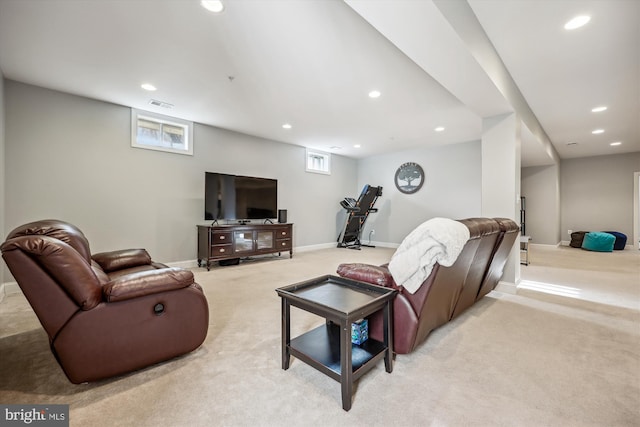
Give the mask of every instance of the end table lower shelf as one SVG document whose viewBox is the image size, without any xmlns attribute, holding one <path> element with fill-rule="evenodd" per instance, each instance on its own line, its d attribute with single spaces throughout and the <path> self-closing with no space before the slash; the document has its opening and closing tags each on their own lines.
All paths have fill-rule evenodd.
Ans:
<svg viewBox="0 0 640 427">
<path fill-rule="evenodd" d="M 331 322 L 327 323 L 291 340 L 290 345 L 290 351 L 292 355 L 340 382 L 341 369 L 340 340 L 340 325 Z M 373 364 L 384 357 L 387 347 L 382 343 L 371 338 L 359 345 L 351 343 L 351 351 L 353 380 L 357 380 L 367 370 L 359 370 L 369 362 Z"/>
</svg>

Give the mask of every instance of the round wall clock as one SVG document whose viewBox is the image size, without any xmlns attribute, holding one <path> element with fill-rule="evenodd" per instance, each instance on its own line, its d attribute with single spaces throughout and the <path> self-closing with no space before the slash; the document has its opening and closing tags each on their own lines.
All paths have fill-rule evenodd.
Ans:
<svg viewBox="0 0 640 427">
<path fill-rule="evenodd" d="M 421 166 L 413 162 L 408 162 L 401 165 L 397 170 L 395 174 L 395 184 L 399 191 L 406 194 L 411 194 L 417 192 L 422 186 L 425 179 L 424 172 Z"/>
</svg>

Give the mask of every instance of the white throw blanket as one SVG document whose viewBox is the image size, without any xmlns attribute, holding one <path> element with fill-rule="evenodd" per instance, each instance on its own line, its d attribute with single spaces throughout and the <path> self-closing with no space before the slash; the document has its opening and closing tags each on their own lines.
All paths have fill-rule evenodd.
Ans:
<svg viewBox="0 0 640 427">
<path fill-rule="evenodd" d="M 423 223 L 411 232 L 402 242 L 392 257 L 388 267 L 396 283 L 402 286 L 413 295 L 424 281 L 430 274 L 436 262 L 443 266 L 451 266 L 456 260 L 470 236 L 469 229 L 463 224 L 454 220 L 443 218 L 433 218 Z"/>
</svg>

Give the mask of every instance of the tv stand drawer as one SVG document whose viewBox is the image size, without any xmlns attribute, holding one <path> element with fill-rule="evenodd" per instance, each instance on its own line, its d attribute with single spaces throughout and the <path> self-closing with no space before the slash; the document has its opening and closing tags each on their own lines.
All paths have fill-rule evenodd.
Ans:
<svg viewBox="0 0 640 427">
<path fill-rule="evenodd" d="M 280 250 L 289 250 L 292 248 L 291 239 L 277 239 L 276 242 L 276 248 Z"/>
<path fill-rule="evenodd" d="M 290 239 L 291 237 L 291 227 L 281 227 L 275 226 L 277 227 L 276 232 L 276 239 Z"/>
<path fill-rule="evenodd" d="M 232 236 L 231 232 L 220 232 L 214 231 L 212 234 L 212 244 L 217 245 L 231 244 L 232 242 Z"/>
<path fill-rule="evenodd" d="M 211 257 L 214 258 L 227 258 L 231 256 L 233 256 L 234 252 L 232 243 L 227 245 L 215 245 L 211 247 Z"/>
</svg>

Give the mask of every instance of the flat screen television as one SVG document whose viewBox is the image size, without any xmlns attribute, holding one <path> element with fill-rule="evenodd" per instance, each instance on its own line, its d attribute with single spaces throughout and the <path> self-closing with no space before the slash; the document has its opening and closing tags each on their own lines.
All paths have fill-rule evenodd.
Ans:
<svg viewBox="0 0 640 427">
<path fill-rule="evenodd" d="M 205 220 L 237 220 L 268 219 L 277 218 L 277 180 L 264 178 L 205 172 Z"/>
</svg>

